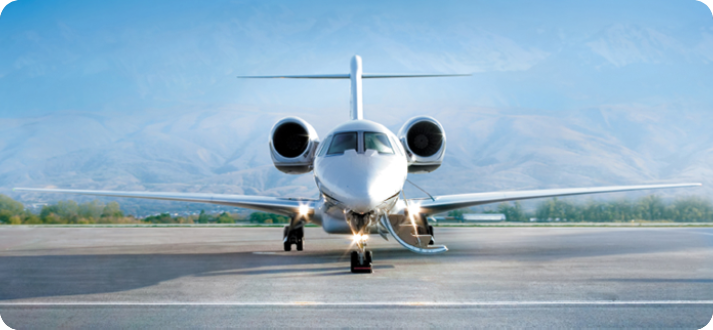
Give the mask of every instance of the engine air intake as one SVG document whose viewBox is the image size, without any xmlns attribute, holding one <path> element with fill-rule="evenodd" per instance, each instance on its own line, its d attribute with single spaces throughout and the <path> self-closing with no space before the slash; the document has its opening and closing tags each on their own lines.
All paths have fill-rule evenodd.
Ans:
<svg viewBox="0 0 713 330">
<path fill-rule="evenodd" d="M 316 149 L 319 144 L 319 140 L 316 132 L 312 126 L 302 119 L 295 117 L 288 117 L 282 119 L 275 124 L 271 130 L 269 142 L 273 163 L 277 169 L 285 173 L 292 174 L 301 174 L 310 172 L 312 168 Z"/>
<path fill-rule="evenodd" d="M 446 140 L 446 136 L 443 128 L 438 121 L 433 118 L 425 116 L 410 118 L 401 128 L 398 134 L 399 139 L 402 143 L 407 152 L 409 159 L 409 173 L 427 173 L 436 170 L 442 163 L 445 154 Z"/>
<path fill-rule="evenodd" d="M 294 158 L 299 156 L 305 152 L 309 144 L 309 134 L 303 126 L 297 123 L 291 122 L 283 124 L 276 128 L 273 137 L 273 144 L 276 152 L 286 158 Z"/>
<path fill-rule="evenodd" d="M 423 157 L 430 157 L 437 153 L 441 148 L 443 141 L 442 133 L 439 127 L 434 123 L 426 121 L 422 121 L 415 124 L 408 130 L 407 137 L 408 144 L 412 152 L 417 155 Z"/>
</svg>

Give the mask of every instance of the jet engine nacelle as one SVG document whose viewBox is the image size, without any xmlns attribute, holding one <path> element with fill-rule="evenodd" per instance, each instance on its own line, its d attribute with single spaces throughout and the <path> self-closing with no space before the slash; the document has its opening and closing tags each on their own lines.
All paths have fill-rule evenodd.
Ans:
<svg viewBox="0 0 713 330">
<path fill-rule="evenodd" d="M 292 174 L 301 174 L 310 172 L 313 168 L 313 163 L 317 147 L 319 143 L 319 138 L 314 128 L 305 121 L 296 117 L 288 117 L 282 119 L 275 124 L 271 131 L 269 144 L 272 158 L 274 164 L 277 169 L 285 173 Z"/>
<path fill-rule="evenodd" d="M 445 133 L 440 123 L 432 117 L 421 116 L 412 118 L 405 123 L 399 131 L 398 136 L 403 145 L 406 150 L 409 161 L 408 173 L 427 173 L 436 170 L 441 164 L 445 155 L 446 143 L 446 138 Z"/>
</svg>

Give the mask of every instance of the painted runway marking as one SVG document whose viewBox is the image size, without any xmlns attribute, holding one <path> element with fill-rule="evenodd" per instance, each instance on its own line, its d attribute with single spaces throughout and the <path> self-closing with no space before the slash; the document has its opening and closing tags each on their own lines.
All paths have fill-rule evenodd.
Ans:
<svg viewBox="0 0 713 330">
<path fill-rule="evenodd" d="M 501 307 L 554 306 L 637 306 L 670 305 L 713 305 L 713 300 L 652 300 L 648 301 L 498 301 L 476 302 L 311 302 L 307 301 L 287 302 L 0 302 L 0 307 L 21 307 L 26 306 L 31 307 L 95 306 L 155 306 L 159 307 L 166 306 L 206 306 L 251 307 L 302 307 L 306 306 L 329 307 Z"/>
</svg>

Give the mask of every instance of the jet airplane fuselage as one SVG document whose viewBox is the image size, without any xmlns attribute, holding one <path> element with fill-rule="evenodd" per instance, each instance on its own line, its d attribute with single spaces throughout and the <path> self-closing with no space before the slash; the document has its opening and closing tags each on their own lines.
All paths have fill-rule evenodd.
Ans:
<svg viewBox="0 0 713 330">
<path fill-rule="evenodd" d="M 313 127 L 304 120 L 294 117 L 282 118 L 272 129 L 269 142 L 271 157 L 276 168 L 288 174 L 304 174 L 314 171 L 314 177 L 321 196 L 317 199 L 289 198 L 237 195 L 163 192 L 15 188 L 19 191 L 62 193 L 209 203 L 276 213 L 290 216 L 290 223 L 284 228 L 283 249 L 290 252 L 294 244 L 299 252 L 303 248 L 305 223 L 320 224 L 327 233 L 353 234 L 355 250 L 351 255 L 351 272 L 372 273 L 372 252 L 365 249 L 369 234 L 377 233 L 385 239 L 389 236 L 408 250 L 424 254 L 442 253 L 448 250 L 444 245 L 435 245 L 435 235 L 428 219 L 430 215 L 484 204 L 536 198 L 654 189 L 700 186 L 700 183 L 691 183 L 554 189 L 494 192 L 433 196 L 427 193 L 429 198 L 403 198 L 403 188 L 409 173 L 428 173 L 437 169 L 443 162 L 446 145 L 445 131 L 436 119 L 426 116 L 415 117 L 408 120 L 396 134 L 380 124 L 364 119 L 362 100 L 362 79 L 467 76 L 462 74 L 377 74 L 363 73 L 361 57 L 353 56 L 348 74 L 266 76 L 247 76 L 243 78 L 349 79 L 351 84 L 350 121 L 338 126 L 321 141 Z"/>
<path fill-rule="evenodd" d="M 322 198 L 322 206 L 318 207 L 311 221 L 318 222 L 328 233 L 356 234 L 366 228 L 350 228 L 344 215 L 362 216 L 374 213 L 392 213 L 408 175 L 408 164 L 405 150 L 396 135 L 383 125 L 367 120 L 354 120 L 342 124 L 329 133 L 317 150 L 314 162 L 314 177 Z"/>
</svg>

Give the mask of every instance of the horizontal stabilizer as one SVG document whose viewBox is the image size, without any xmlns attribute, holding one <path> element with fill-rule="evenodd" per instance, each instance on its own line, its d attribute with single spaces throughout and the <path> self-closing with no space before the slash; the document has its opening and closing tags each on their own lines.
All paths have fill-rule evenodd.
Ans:
<svg viewBox="0 0 713 330">
<path fill-rule="evenodd" d="M 272 78 L 283 79 L 349 79 L 351 75 L 347 74 L 324 74 L 320 75 L 283 75 L 261 76 L 239 76 L 236 78 L 249 78 L 268 79 Z"/>
<path fill-rule="evenodd" d="M 239 78 L 273 79 L 271 78 L 280 79 L 351 79 L 351 74 L 316 74 L 314 75 L 279 75 L 257 76 L 236 76 Z M 379 78 L 415 78 L 438 77 L 472 76 L 469 74 L 383 74 L 363 73 L 360 77 L 364 79 Z"/>
<path fill-rule="evenodd" d="M 416 78 L 439 77 L 471 76 L 471 74 L 388 74 L 363 73 L 361 59 L 358 55 L 352 58 L 350 72 L 345 74 L 318 74 L 296 75 L 239 76 L 236 78 L 277 79 L 347 79 L 351 80 L 351 95 L 350 118 L 353 120 L 359 120 L 363 119 L 362 84 L 362 79 L 383 78 Z"/>
<path fill-rule="evenodd" d="M 366 73 L 362 74 L 362 79 L 373 78 L 417 78 L 438 77 L 447 77 L 466 76 L 470 76 L 473 74 L 375 74 Z"/>
</svg>

